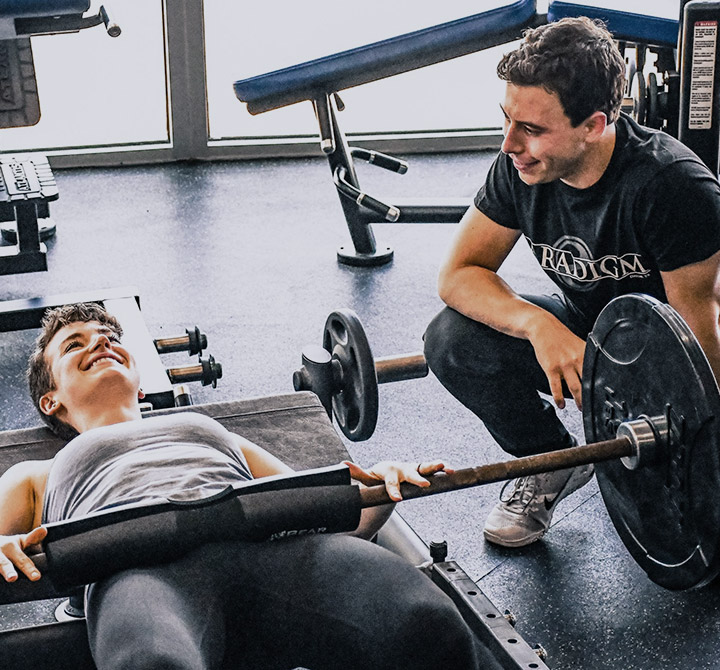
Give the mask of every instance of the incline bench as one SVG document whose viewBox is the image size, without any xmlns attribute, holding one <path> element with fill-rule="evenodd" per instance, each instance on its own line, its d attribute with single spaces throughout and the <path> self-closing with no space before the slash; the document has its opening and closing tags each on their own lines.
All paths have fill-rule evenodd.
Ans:
<svg viewBox="0 0 720 670">
<path fill-rule="evenodd" d="M 463 200 L 451 205 L 412 205 L 399 207 L 382 203 L 361 191 L 353 163 L 353 157 L 403 174 L 407 169 L 407 163 L 373 151 L 350 149 L 338 122 L 337 113 L 343 106 L 337 93 L 345 89 L 455 58 L 518 39 L 524 29 L 537 23 L 536 0 L 518 0 L 511 4 L 450 22 L 420 30 L 237 82 L 233 85 L 239 101 L 246 102 L 249 113 L 257 114 L 305 100 L 312 101 L 320 128 L 321 148 L 327 156 L 353 244 L 353 249 L 339 249 L 338 254 L 339 261 L 353 265 L 379 265 L 390 261 L 394 253 L 389 247 L 378 251 L 370 224 L 381 222 L 457 222 L 468 206 Z"/>
<path fill-rule="evenodd" d="M 369 150 L 349 147 L 338 123 L 337 113 L 344 107 L 337 93 L 342 90 L 503 44 L 520 38 L 524 29 L 571 16 L 586 16 L 604 20 L 622 47 L 636 45 L 637 62 L 629 66 L 628 111 L 632 111 L 640 122 L 678 136 L 717 172 L 718 155 L 716 123 L 699 137 L 696 130 L 684 133 L 679 118 L 682 98 L 689 98 L 689 88 L 680 90 L 680 66 L 675 57 L 681 21 L 565 2 L 550 2 L 547 15 L 538 13 L 535 0 L 518 0 L 512 3 L 454 21 L 427 28 L 235 82 L 235 94 L 252 115 L 307 100 L 312 102 L 319 125 L 322 151 L 326 154 L 354 248 L 339 248 L 338 261 L 353 265 L 378 265 L 389 262 L 394 254 L 390 246 L 378 249 L 371 227 L 372 223 L 456 223 L 470 204 L 467 199 L 452 204 L 400 205 L 381 202 L 361 191 L 353 160 L 359 159 L 403 174 L 408 168 L 404 161 Z M 648 49 L 658 55 L 657 69 L 663 80 L 659 84 L 655 73 L 645 82 L 642 71 Z"/>
</svg>

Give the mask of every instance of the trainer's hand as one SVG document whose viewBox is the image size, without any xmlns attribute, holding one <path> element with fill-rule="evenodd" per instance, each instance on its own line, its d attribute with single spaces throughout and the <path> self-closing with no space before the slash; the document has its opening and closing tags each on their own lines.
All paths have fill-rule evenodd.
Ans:
<svg viewBox="0 0 720 670">
<path fill-rule="evenodd" d="M 550 313 L 534 331 L 529 338 L 534 350 L 538 362 L 544 371 L 548 380 L 551 394 L 557 407 L 561 409 L 565 408 L 565 399 L 563 391 L 563 382 L 565 383 L 580 410 L 582 409 L 582 373 L 586 342 L 578 337 Z"/>
<path fill-rule="evenodd" d="M 424 462 L 419 464 L 413 463 L 389 461 L 383 461 L 366 470 L 349 461 L 343 461 L 349 467 L 352 478 L 359 482 L 368 486 L 373 486 L 383 481 L 388 494 L 393 501 L 402 501 L 402 496 L 400 490 L 400 484 L 404 482 L 413 484 L 422 487 L 428 487 L 430 483 L 426 476 L 431 476 L 439 472 L 454 473 L 453 469 L 446 467 L 442 461 Z"/>
<path fill-rule="evenodd" d="M 30 533 L 8 536 L 0 536 L 0 573 L 7 582 L 15 582 L 18 577 L 17 569 L 33 582 L 40 579 L 41 575 L 36 566 L 26 553 L 27 549 L 40 545 L 47 535 L 47 531 L 43 526 L 33 529 Z"/>
</svg>

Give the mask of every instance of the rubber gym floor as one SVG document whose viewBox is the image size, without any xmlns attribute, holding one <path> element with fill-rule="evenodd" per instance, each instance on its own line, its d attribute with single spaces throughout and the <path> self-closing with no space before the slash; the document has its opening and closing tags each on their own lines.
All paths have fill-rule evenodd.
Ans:
<svg viewBox="0 0 720 670">
<path fill-rule="evenodd" d="M 335 308 L 350 307 L 361 316 L 375 357 L 421 351 L 424 326 L 442 306 L 436 294 L 436 272 L 456 226 L 450 225 L 375 225 L 378 246 L 393 246 L 396 255 L 392 264 L 372 269 L 338 265 L 334 252 L 350 240 L 325 160 L 318 158 L 55 171 L 61 198 L 50 207 L 58 228 L 49 245 L 48 272 L 2 277 L 0 301 L 128 286 L 138 287 L 144 318 L 153 337 L 176 335 L 197 324 L 208 336 L 208 350 L 223 366 L 224 375 L 216 390 L 191 384 L 195 403 L 292 392 L 292 372 L 300 366 L 302 346 L 321 343 L 325 318 Z M 509 609 L 517 616 L 517 630 L 530 643 L 540 642 L 548 652 L 547 664 L 556 670 L 716 668 L 720 643 L 720 591 L 715 585 L 691 592 L 667 592 L 649 581 L 618 540 L 594 481 L 561 503 L 548 536 L 533 546 L 511 552 L 484 543 L 481 525 L 500 493 L 501 483 L 404 503 L 399 511 L 425 541 L 446 539 L 450 558 L 458 561 L 500 610 Z M 371 440 L 346 445 L 355 460 L 364 465 L 388 458 L 416 461 L 439 457 L 460 468 L 506 458 L 479 422 L 432 378 L 381 385 L 379 426 Z M 469 204 L 492 159 L 491 152 L 409 156 L 410 170 L 404 177 L 358 168 L 364 189 L 377 197 L 466 197 Z M 0 412 L 3 430 L 38 425 L 23 380 L 24 364 L 35 332 L 0 333 Z M 552 290 L 522 241 L 500 271 L 513 287 L 524 292 Z M 54 602 L 0 608 L 0 628 L 51 620 Z M 571 430 L 582 435 L 582 417 L 573 405 L 561 414 Z M 192 362 L 182 353 L 164 357 L 168 365 Z"/>
</svg>

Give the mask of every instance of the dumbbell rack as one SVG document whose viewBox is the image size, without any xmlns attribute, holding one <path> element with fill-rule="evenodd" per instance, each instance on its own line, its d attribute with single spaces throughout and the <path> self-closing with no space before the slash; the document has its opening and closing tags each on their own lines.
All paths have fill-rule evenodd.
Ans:
<svg viewBox="0 0 720 670">
<path fill-rule="evenodd" d="M 48 220 L 48 203 L 58 198 L 58 189 L 47 159 L 39 155 L 28 155 L 24 156 L 0 156 L 0 222 L 15 221 L 13 245 L 0 247 L 0 275 L 43 271 L 47 270 L 46 248 L 41 239 L 39 224 L 39 218 Z M 52 234 L 54 229 L 47 228 L 46 233 Z M 3 239 L 7 235 L 3 231 Z"/>
</svg>

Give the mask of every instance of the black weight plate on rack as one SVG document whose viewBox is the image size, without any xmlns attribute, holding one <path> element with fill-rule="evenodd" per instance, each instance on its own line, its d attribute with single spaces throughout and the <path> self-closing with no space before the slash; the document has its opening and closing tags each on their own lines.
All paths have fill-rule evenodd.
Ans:
<svg viewBox="0 0 720 670">
<path fill-rule="evenodd" d="M 344 435 L 352 441 L 360 441 L 368 439 L 374 432 L 377 422 L 379 408 L 378 385 L 374 360 L 364 329 L 357 315 L 350 309 L 342 309 L 331 313 L 328 317 L 324 329 L 323 346 L 339 364 L 342 373 L 338 390 L 333 394 L 332 403 L 333 413 L 338 424 Z"/>
<path fill-rule="evenodd" d="M 670 438 L 658 445 L 654 461 L 635 470 L 628 470 L 620 460 L 597 464 L 598 483 L 611 519 L 627 549 L 652 580 L 665 588 L 681 590 L 702 586 L 716 577 L 720 569 L 720 396 L 712 371 L 700 346 L 687 325 L 672 307 L 647 296 L 634 294 L 614 299 L 601 313 L 588 340 L 584 361 L 583 380 L 584 425 L 587 443 L 615 438 L 619 422 L 641 416 L 667 418 Z"/>
</svg>

